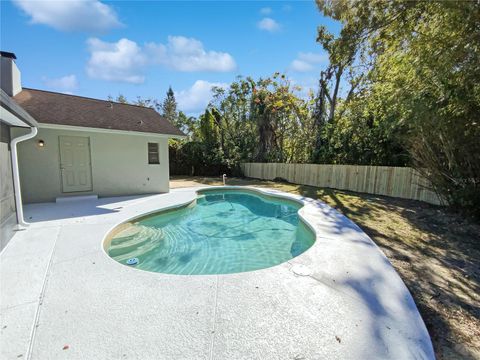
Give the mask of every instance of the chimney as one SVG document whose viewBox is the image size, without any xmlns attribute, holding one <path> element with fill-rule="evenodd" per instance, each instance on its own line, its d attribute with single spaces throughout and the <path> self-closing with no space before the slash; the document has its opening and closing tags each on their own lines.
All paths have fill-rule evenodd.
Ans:
<svg viewBox="0 0 480 360">
<path fill-rule="evenodd" d="M 0 77 L 1 89 L 5 91 L 8 95 L 13 97 L 17 94 L 22 91 L 21 82 L 21 75 L 19 70 L 15 62 L 16 57 L 14 53 L 0 51 L 0 56 L 1 62 L 0 71 L 1 69 Z"/>
</svg>

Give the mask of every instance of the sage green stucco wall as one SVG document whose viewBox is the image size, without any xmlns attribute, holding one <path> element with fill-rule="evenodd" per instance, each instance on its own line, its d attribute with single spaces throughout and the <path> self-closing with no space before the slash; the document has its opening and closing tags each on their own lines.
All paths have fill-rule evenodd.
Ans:
<svg viewBox="0 0 480 360">
<path fill-rule="evenodd" d="M 23 203 L 55 201 L 57 196 L 97 194 L 103 197 L 107 196 L 130 195 L 169 192 L 168 138 L 150 136 L 91 132 L 85 131 L 57 130 L 40 128 L 37 136 L 29 141 L 21 142 L 18 147 L 19 166 Z M 93 192 L 62 193 L 62 185 L 59 160 L 59 138 L 61 136 L 82 136 L 90 138 L 91 159 Z M 148 165 L 147 142 L 155 142 L 159 144 L 160 165 Z M 43 148 L 38 147 L 37 143 L 40 138 L 46 143 Z M 14 136 L 19 136 L 21 132 L 16 132 Z"/>
</svg>

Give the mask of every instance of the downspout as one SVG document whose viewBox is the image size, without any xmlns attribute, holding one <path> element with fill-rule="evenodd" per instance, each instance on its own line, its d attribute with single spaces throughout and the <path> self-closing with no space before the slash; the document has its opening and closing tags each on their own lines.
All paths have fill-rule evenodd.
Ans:
<svg viewBox="0 0 480 360">
<path fill-rule="evenodd" d="M 19 170 L 17 152 L 17 144 L 21 142 L 32 138 L 36 136 L 38 132 L 37 127 L 31 127 L 29 133 L 16 138 L 12 139 L 10 144 L 11 150 L 12 174 L 13 175 L 14 191 L 16 208 L 17 222 L 17 230 L 22 230 L 26 228 L 29 224 L 24 221 L 23 212 L 22 201 L 21 188 L 19 176 Z"/>
</svg>

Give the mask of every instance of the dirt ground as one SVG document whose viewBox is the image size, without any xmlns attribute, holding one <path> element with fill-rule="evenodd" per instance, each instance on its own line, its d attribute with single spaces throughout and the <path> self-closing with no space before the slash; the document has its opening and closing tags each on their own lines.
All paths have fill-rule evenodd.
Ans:
<svg viewBox="0 0 480 360">
<path fill-rule="evenodd" d="M 480 359 L 480 224 L 474 222 L 444 208 L 414 201 L 292 184 L 246 179 L 232 178 L 227 180 L 228 185 L 249 185 L 274 188 L 321 200 L 340 211 L 360 226 L 382 249 L 400 275 L 412 294 L 431 336 L 437 359 Z M 221 178 L 183 177 L 172 177 L 171 188 L 193 186 L 201 184 L 221 185 Z"/>
</svg>

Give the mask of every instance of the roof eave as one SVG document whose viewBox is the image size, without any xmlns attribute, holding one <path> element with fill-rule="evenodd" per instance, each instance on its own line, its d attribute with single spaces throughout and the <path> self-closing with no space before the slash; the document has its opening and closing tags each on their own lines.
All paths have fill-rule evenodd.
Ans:
<svg viewBox="0 0 480 360">
<path fill-rule="evenodd" d="M 0 88 L 0 103 L 2 108 L 3 108 L 20 120 L 25 125 L 12 124 L 13 126 L 28 127 L 38 127 L 38 122 L 26 111 L 19 105 L 6 93 Z"/>
<path fill-rule="evenodd" d="M 66 125 L 53 124 L 47 123 L 39 123 L 38 125 L 40 129 L 66 130 L 73 131 L 95 132 L 98 133 L 111 133 L 123 135 L 145 136 L 163 138 L 180 139 L 184 139 L 188 136 L 184 135 L 161 133 L 148 132 L 134 131 L 114 129 L 98 128 L 78 126 Z"/>
</svg>

